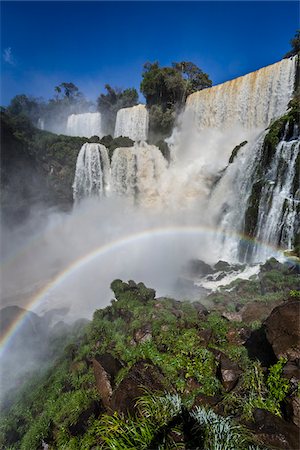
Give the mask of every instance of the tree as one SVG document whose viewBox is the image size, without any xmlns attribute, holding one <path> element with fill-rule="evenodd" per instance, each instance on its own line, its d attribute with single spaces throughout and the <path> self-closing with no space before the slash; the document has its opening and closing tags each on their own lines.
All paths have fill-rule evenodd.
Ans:
<svg viewBox="0 0 300 450">
<path fill-rule="evenodd" d="M 64 82 L 59 85 L 55 87 L 55 93 L 56 91 L 58 98 L 62 92 L 64 97 L 70 100 L 75 100 L 83 97 L 83 94 L 79 91 L 78 87 L 71 82 Z"/>
<path fill-rule="evenodd" d="M 184 61 L 179 63 L 173 63 L 173 67 L 180 72 L 182 76 L 185 81 L 185 96 L 184 101 L 186 97 L 194 92 L 201 90 L 205 88 L 211 87 L 212 83 L 207 74 L 203 72 L 203 71 L 193 63 Z"/>
<path fill-rule="evenodd" d="M 122 108 L 132 107 L 138 104 L 138 93 L 135 88 L 128 88 L 123 90 L 119 88 L 113 88 L 108 84 L 106 84 L 105 87 L 107 94 L 101 93 L 97 100 L 98 109 L 103 115 L 104 126 L 105 126 L 108 133 L 113 134 L 117 111 Z"/>
<path fill-rule="evenodd" d="M 300 52 L 300 30 L 297 30 L 297 31 L 294 37 L 290 40 L 290 44 L 292 48 L 287 54 L 285 54 L 284 58 L 288 58 L 294 56 Z"/>
<path fill-rule="evenodd" d="M 31 97 L 26 96 L 24 93 L 20 95 L 16 95 L 11 101 L 7 109 L 7 113 L 13 116 L 24 116 L 31 120 L 35 124 L 44 110 L 45 104 L 42 99 Z"/>
<path fill-rule="evenodd" d="M 149 106 L 155 105 L 159 105 L 165 110 L 173 107 L 177 108 L 181 108 L 185 101 L 187 96 L 194 92 L 211 86 L 212 83 L 207 74 L 204 72 L 192 62 L 178 62 L 172 63 L 172 67 L 160 67 L 158 62 L 151 63 L 147 62 L 144 66 L 144 71 L 142 75 L 143 79 L 141 83 L 141 91 L 144 95 Z"/>
<path fill-rule="evenodd" d="M 147 62 L 144 66 L 143 77 L 140 88 L 146 99 L 147 105 L 149 109 L 149 116 L 150 140 L 155 143 L 156 139 L 162 139 L 166 137 L 171 133 L 175 120 L 176 116 L 183 106 L 188 95 L 194 92 L 211 86 L 212 83 L 207 74 L 193 63 L 188 61 L 174 62 L 171 67 L 160 67 L 158 62 L 151 63 Z"/>
</svg>

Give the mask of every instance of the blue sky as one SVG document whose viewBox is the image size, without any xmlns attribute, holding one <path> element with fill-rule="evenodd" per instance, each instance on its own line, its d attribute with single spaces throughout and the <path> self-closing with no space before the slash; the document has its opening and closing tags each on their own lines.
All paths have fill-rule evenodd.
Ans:
<svg viewBox="0 0 300 450">
<path fill-rule="evenodd" d="M 87 97 L 93 100 L 103 91 L 105 83 L 125 88 L 133 86 L 139 88 L 143 63 L 158 60 L 162 65 L 169 65 L 174 61 L 191 60 L 209 74 L 214 84 L 231 79 L 277 61 L 290 49 L 289 42 L 299 26 L 299 7 L 296 1 L 261 1 L 159 2 L 23 2 L 1 2 L 1 57 L 1 104 L 6 105 L 14 95 L 22 93 L 48 98 L 54 94 L 54 86 L 64 81 L 73 81 Z"/>
</svg>

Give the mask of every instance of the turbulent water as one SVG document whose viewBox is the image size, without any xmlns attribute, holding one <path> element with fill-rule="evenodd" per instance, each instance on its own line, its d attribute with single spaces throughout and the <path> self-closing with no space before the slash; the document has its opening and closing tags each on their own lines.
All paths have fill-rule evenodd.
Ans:
<svg viewBox="0 0 300 450">
<path fill-rule="evenodd" d="M 287 248 L 291 248 L 297 224 L 298 199 L 293 191 L 294 187 L 299 181 L 295 180 L 299 149 L 299 135 L 296 129 L 292 139 L 287 141 L 285 136 L 278 145 L 270 165 L 263 170 L 264 161 L 262 153 L 266 127 L 275 119 L 283 115 L 288 107 L 288 103 L 292 96 L 295 80 L 296 58 L 290 58 L 228 82 L 193 94 L 189 97 L 177 131 L 173 135 L 175 159 L 183 160 L 181 154 L 183 147 L 187 163 L 185 169 L 198 172 L 203 185 L 207 187 L 207 214 L 211 219 L 211 223 L 223 232 L 223 237 L 213 244 L 214 249 L 218 248 L 218 257 L 231 261 L 250 259 L 260 261 L 271 255 L 277 245 Z M 255 194 L 259 195 L 259 204 L 256 223 L 251 235 L 264 244 L 253 250 L 253 246 L 242 240 L 239 235 L 247 230 L 248 214 L 255 214 L 252 209 Z M 234 147 L 245 140 L 249 141 L 240 150 L 233 163 L 228 165 L 229 158 Z"/>
<path fill-rule="evenodd" d="M 104 134 L 102 130 L 102 126 L 101 115 L 98 111 L 94 113 L 73 114 L 68 117 L 66 129 L 66 134 L 72 136 L 80 136 L 89 138 L 93 136 L 98 136 L 101 138 Z"/>
<path fill-rule="evenodd" d="M 256 238 L 260 241 L 271 244 L 278 243 L 282 248 L 293 249 L 293 241 L 298 223 L 300 210 L 299 171 L 297 172 L 297 165 L 299 170 L 300 158 L 299 160 L 300 146 L 299 136 L 288 141 L 285 136 L 277 145 L 275 154 L 265 175 L 265 179 L 260 196 L 258 215 L 258 220 L 256 230 Z M 258 248 L 255 255 L 257 259 L 263 259 L 269 256 L 269 252 L 264 249 Z M 298 190 L 295 189 L 298 184 Z"/>
<path fill-rule="evenodd" d="M 120 195 L 126 195 L 140 199 L 144 203 L 152 204 L 157 202 L 160 196 L 159 189 L 166 174 L 167 163 L 159 149 L 153 145 L 149 145 L 144 142 L 140 144 L 136 143 L 134 147 L 126 148 L 119 148 L 114 151 L 111 170 L 112 171 L 111 184 L 111 190 Z"/>
<path fill-rule="evenodd" d="M 132 148 L 119 148 L 114 151 L 111 164 L 95 144 L 85 144 L 78 157 L 74 187 L 74 199 L 94 195 L 103 196 L 105 183 L 110 194 L 131 197 L 141 206 L 154 206 L 176 212 L 189 208 L 198 214 L 200 224 L 221 230 L 224 237 L 213 240 L 212 247 L 217 258 L 235 261 L 246 258 L 250 248 L 240 239 L 240 234 L 246 231 L 246 223 L 254 193 L 258 192 L 256 222 L 253 226 L 252 235 L 267 245 L 291 248 L 297 225 L 297 210 L 299 203 L 299 192 L 295 192 L 296 181 L 299 149 L 299 132 L 295 129 L 292 137 L 284 136 L 278 145 L 270 163 L 262 171 L 263 147 L 266 129 L 272 121 L 285 113 L 292 95 L 295 81 L 296 58 L 290 58 L 233 80 L 193 94 L 188 97 L 185 109 L 169 141 L 172 151 L 172 160 L 169 166 L 158 148 L 144 143 L 136 143 Z M 144 105 L 122 109 L 118 112 L 114 136 L 127 136 L 136 141 L 146 140 L 148 128 L 148 113 Z M 260 246 L 251 252 L 251 257 L 261 261 L 273 251 L 268 246 Z M 233 162 L 229 165 L 229 158 L 234 147 L 246 140 L 246 144 L 239 151 Z"/>
<path fill-rule="evenodd" d="M 76 202 L 84 198 L 94 196 L 102 197 L 105 193 L 109 182 L 109 159 L 106 147 L 100 144 L 92 143 L 86 143 L 82 146 L 77 159 L 75 177 L 73 187 L 73 193 L 74 201 Z"/>
<path fill-rule="evenodd" d="M 128 137 L 134 141 L 145 141 L 148 136 L 148 131 L 149 119 L 148 112 L 145 106 L 141 104 L 134 107 L 120 109 L 117 114 L 114 135 L 114 137 L 124 136 Z"/>
</svg>

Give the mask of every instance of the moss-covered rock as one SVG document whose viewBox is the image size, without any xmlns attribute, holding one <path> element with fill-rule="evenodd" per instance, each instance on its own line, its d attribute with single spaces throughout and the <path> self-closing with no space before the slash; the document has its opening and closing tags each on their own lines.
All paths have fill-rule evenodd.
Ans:
<svg viewBox="0 0 300 450">
<path fill-rule="evenodd" d="M 247 144 L 248 142 L 249 141 L 244 141 L 242 142 L 238 145 L 235 147 L 234 148 L 229 159 L 229 164 L 231 164 L 233 162 L 241 148 Z"/>
</svg>

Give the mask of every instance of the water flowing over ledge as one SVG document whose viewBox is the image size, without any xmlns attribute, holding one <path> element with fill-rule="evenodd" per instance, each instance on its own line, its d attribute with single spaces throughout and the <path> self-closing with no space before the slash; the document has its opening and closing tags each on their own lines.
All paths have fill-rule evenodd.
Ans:
<svg viewBox="0 0 300 450">
<path fill-rule="evenodd" d="M 114 135 L 113 137 L 126 136 L 135 141 L 144 141 L 147 139 L 148 135 L 149 115 L 145 105 L 139 104 L 141 105 L 133 106 L 134 107 L 120 109 L 117 114 Z"/>
</svg>

